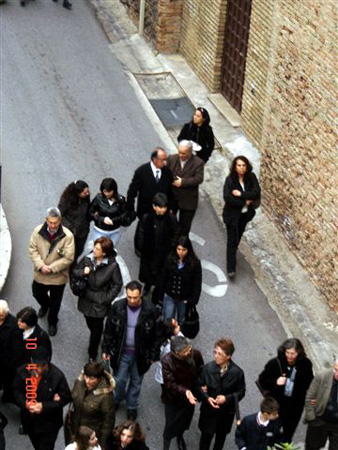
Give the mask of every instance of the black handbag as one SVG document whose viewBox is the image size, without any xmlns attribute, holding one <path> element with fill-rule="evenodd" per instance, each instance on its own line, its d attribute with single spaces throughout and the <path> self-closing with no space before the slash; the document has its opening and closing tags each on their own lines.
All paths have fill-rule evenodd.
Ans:
<svg viewBox="0 0 338 450">
<path fill-rule="evenodd" d="M 83 277 L 74 279 L 72 279 L 70 285 L 71 290 L 74 295 L 79 297 L 84 295 L 86 291 L 87 287 L 87 281 L 88 281 L 87 277 Z"/>
<path fill-rule="evenodd" d="M 200 324 L 199 315 L 197 309 L 195 305 L 190 305 L 188 302 L 186 305 L 185 319 L 182 324 L 181 327 L 181 331 L 183 335 L 191 339 L 195 338 L 199 332 L 200 328 Z"/>
<path fill-rule="evenodd" d="M 258 379 L 255 382 L 256 385 L 258 389 L 261 393 L 263 397 L 267 397 L 271 396 L 271 391 L 263 387 L 260 382 L 258 377 Z M 281 374 L 282 377 L 283 373 L 280 361 L 278 357 L 276 359 L 278 363 Z"/>
</svg>

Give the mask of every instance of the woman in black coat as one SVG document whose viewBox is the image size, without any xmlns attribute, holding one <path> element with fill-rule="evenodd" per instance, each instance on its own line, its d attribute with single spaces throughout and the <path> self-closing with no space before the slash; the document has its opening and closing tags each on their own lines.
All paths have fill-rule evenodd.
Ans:
<svg viewBox="0 0 338 450">
<path fill-rule="evenodd" d="M 248 222 L 252 220 L 255 215 L 255 211 L 254 207 L 257 207 L 260 197 L 260 187 L 257 179 L 255 175 L 252 171 L 252 166 L 249 161 L 245 156 L 237 156 L 233 161 L 230 168 L 230 172 L 225 181 L 223 192 L 223 196 L 225 203 L 223 211 L 223 219 L 227 229 L 227 270 L 229 278 L 234 278 L 236 273 L 236 255 L 239 244 Z"/>
<path fill-rule="evenodd" d="M 235 414 L 236 403 L 240 401 L 245 395 L 246 388 L 244 374 L 243 370 L 232 361 L 232 356 L 235 349 L 232 340 L 225 338 L 221 338 L 215 343 L 214 350 L 214 360 L 203 366 L 198 382 L 199 388 L 199 397 L 202 401 L 200 412 L 199 427 L 201 431 L 200 450 L 208 450 L 210 446 L 213 436 L 215 436 L 214 450 L 222 450 L 227 434 L 230 433 Z"/>
<path fill-rule="evenodd" d="M 183 435 L 185 431 L 189 429 L 194 412 L 194 407 L 197 402 L 197 380 L 204 362 L 201 354 L 198 350 L 194 350 L 191 345 L 189 339 L 183 336 L 176 336 L 171 339 L 171 351 L 163 357 L 162 362 L 163 385 L 162 394 L 162 399 L 165 405 L 165 428 L 163 433 L 164 443 L 163 450 L 169 450 L 171 439 L 177 437 L 178 450 L 185 450 L 186 446 Z"/>
<path fill-rule="evenodd" d="M 86 287 L 83 294 L 79 296 L 78 307 L 79 311 L 84 314 L 87 325 L 90 331 L 90 339 L 88 351 L 90 359 L 96 359 L 103 330 L 104 319 L 108 314 L 111 304 L 121 290 L 122 284 L 122 278 L 119 266 L 115 259 L 115 254 L 113 243 L 108 237 L 101 237 L 95 240 L 93 252 L 81 260 L 73 272 L 74 279 L 85 278 L 87 281 Z"/>
<path fill-rule="evenodd" d="M 185 140 L 190 140 L 199 145 L 202 148 L 196 152 L 197 156 L 203 160 L 206 163 L 210 157 L 212 152 L 214 148 L 214 136 L 212 128 L 210 125 L 210 117 L 208 111 L 204 108 L 198 107 L 195 111 L 192 121 L 184 125 L 178 137 L 178 142 Z"/>
<path fill-rule="evenodd" d="M 283 437 L 282 442 L 286 442 L 290 443 L 300 420 L 304 406 L 306 392 L 313 378 L 312 363 L 307 357 L 302 343 L 298 339 L 292 338 L 287 340 L 278 348 L 278 356 L 270 360 L 266 365 L 263 371 L 259 376 L 259 382 L 262 387 L 270 392 L 270 395 L 279 403 L 280 407 L 279 415 L 283 426 Z"/>
<path fill-rule="evenodd" d="M 79 180 L 75 180 L 66 187 L 60 198 L 58 206 L 62 216 L 62 224 L 70 230 L 74 234 L 75 248 L 75 256 L 74 261 L 76 262 L 78 257 L 82 254 L 89 233 L 90 223 L 89 209 L 90 203 L 90 194 L 88 185 L 85 181 Z"/>
<path fill-rule="evenodd" d="M 194 252 L 190 239 L 185 236 L 181 236 L 178 240 L 175 249 L 167 258 L 164 267 L 161 279 L 161 284 L 159 298 L 163 303 L 163 320 L 176 317 L 180 326 L 184 320 L 187 302 L 191 305 L 196 305 L 200 298 L 202 283 L 202 272 L 201 263 Z"/>
<path fill-rule="evenodd" d="M 129 226 L 134 218 L 132 214 L 127 209 L 126 198 L 118 193 L 118 187 L 116 181 L 112 178 L 106 178 L 102 180 L 100 187 L 100 192 L 93 200 L 90 206 L 90 214 L 91 218 L 94 222 L 93 241 L 94 241 L 100 237 L 107 237 L 112 240 L 115 248 L 116 248 L 121 236 L 120 227 L 123 226 Z"/>
<path fill-rule="evenodd" d="M 141 253 L 139 277 L 139 280 L 145 283 L 143 294 L 149 291 L 152 285 L 158 288 L 164 263 L 169 252 L 173 250 L 178 237 L 179 229 L 176 216 L 168 210 L 168 197 L 162 193 L 158 193 L 154 196 L 153 203 L 153 212 L 144 215 L 140 223 L 137 246 Z M 154 301 L 157 296 L 154 291 Z"/>
<path fill-rule="evenodd" d="M 112 434 L 108 437 L 106 445 L 106 450 L 120 450 L 124 449 L 133 450 L 149 450 L 149 448 L 145 442 L 145 436 L 139 424 L 134 422 L 130 420 L 126 420 L 114 429 Z"/>
</svg>

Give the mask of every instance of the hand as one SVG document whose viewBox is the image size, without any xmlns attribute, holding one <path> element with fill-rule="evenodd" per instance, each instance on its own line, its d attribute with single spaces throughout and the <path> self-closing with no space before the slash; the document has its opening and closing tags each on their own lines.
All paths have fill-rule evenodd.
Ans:
<svg viewBox="0 0 338 450">
<path fill-rule="evenodd" d="M 181 178 L 177 176 L 175 180 L 173 181 L 172 185 L 178 188 L 180 188 L 182 184 L 182 178 Z"/>
<path fill-rule="evenodd" d="M 84 275 L 89 275 L 91 271 L 90 267 L 87 266 L 85 267 L 83 273 L 84 271 Z"/>
<path fill-rule="evenodd" d="M 106 361 L 109 360 L 110 360 L 110 355 L 105 353 L 102 353 L 102 359 Z"/>
<path fill-rule="evenodd" d="M 39 270 L 44 274 L 50 274 L 51 272 L 51 270 L 49 266 L 47 265 L 43 265 L 41 269 Z"/>
<path fill-rule="evenodd" d="M 221 405 L 225 403 L 226 401 L 226 397 L 223 395 L 218 395 L 216 398 L 216 403 L 219 405 Z"/>
<path fill-rule="evenodd" d="M 252 204 L 253 202 L 253 200 L 246 200 L 245 203 L 246 206 L 248 206 Z"/>
<path fill-rule="evenodd" d="M 29 407 L 28 409 L 30 413 L 34 414 L 38 414 L 42 413 L 43 409 L 43 406 L 41 402 L 40 402 L 30 406 Z"/>
<path fill-rule="evenodd" d="M 61 400 L 60 396 L 56 393 L 55 392 L 53 399 L 53 401 L 59 402 Z"/>
<path fill-rule="evenodd" d="M 286 383 L 286 377 L 284 373 L 282 376 L 277 379 L 277 385 L 280 386 L 284 386 Z"/>
<path fill-rule="evenodd" d="M 211 406 L 215 409 L 219 409 L 220 408 L 217 403 L 215 399 L 211 397 L 208 397 L 208 401 Z"/>
<path fill-rule="evenodd" d="M 235 190 L 232 191 L 232 195 L 237 196 L 235 197 L 240 197 L 242 194 L 240 190 L 235 189 Z"/>
<path fill-rule="evenodd" d="M 190 403 L 190 404 L 195 405 L 196 405 L 197 401 L 197 399 L 195 398 L 190 390 L 187 390 L 186 392 L 186 396 Z"/>
<path fill-rule="evenodd" d="M 104 219 L 104 223 L 107 225 L 113 225 L 113 221 L 108 217 L 105 217 Z"/>
</svg>

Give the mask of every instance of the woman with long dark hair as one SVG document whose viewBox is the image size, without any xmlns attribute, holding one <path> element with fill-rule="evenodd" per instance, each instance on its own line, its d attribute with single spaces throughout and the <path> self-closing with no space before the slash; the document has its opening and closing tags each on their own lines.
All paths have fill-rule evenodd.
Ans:
<svg viewBox="0 0 338 450">
<path fill-rule="evenodd" d="M 67 186 L 61 195 L 58 206 L 62 216 L 62 224 L 66 227 L 73 233 L 75 241 L 75 256 L 74 261 L 76 261 L 83 251 L 89 233 L 90 223 L 89 209 L 90 203 L 90 194 L 88 184 L 82 180 L 76 180 Z"/>
<path fill-rule="evenodd" d="M 95 360 L 97 356 L 103 330 L 104 319 L 108 314 L 111 304 L 121 290 L 122 284 L 122 278 L 119 266 L 115 259 L 116 253 L 114 249 L 113 243 L 108 237 L 101 237 L 95 240 L 93 251 L 82 259 L 73 271 L 73 276 L 75 280 L 81 278 L 86 278 L 87 282 L 83 293 L 79 296 L 78 307 L 79 311 L 84 314 L 87 325 L 90 331 L 90 339 L 88 351 L 89 358 Z"/>
<path fill-rule="evenodd" d="M 114 429 L 112 433 L 109 436 L 107 440 L 106 450 L 120 450 L 125 449 L 132 450 L 149 450 L 149 448 L 145 442 L 145 435 L 142 430 L 139 424 L 130 420 L 126 420 Z"/>
<path fill-rule="evenodd" d="M 119 194 L 116 181 L 112 178 L 106 178 L 102 180 L 100 187 L 100 192 L 93 200 L 90 206 L 90 213 L 91 217 L 94 222 L 93 241 L 100 237 L 107 237 L 113 241 L 115 249 L 120 239 L 120 226 L 129 226 L 132 220 L 128 211 L 127 210 L 125 197 Z"/>
<path fill-rule="evenodd" d="M 198 107 L 195 111 L 191 121 L 185 124 L 182 129 L 178 137 L 178 142 L 184 140 L 188 140 L 192 141 L 195 145 L 192 146 L 194 151 L 197 144 L 201 148 L 198 152 L 196 148 L 196 155 L 200 158 L 206 163 L 210 157 L 212 152 L 214 148 L 214 136 L 212 128 L 210 125 L 210 117 L 208 111 L 204 108 Z"/>
<path fill-rule="evenodd" d="M 163 320 L 176 317 L 180 326 L 184 320 L 187 302 L 191 305 L 196 305 L 200 298 L 202 283 L 202 272 L 201 263 L 195 254 L 190 239 L 186 236 L 180 236 L 174 249 L 168 256 L 164 266 L 161 282 L 159 300 L 163 302 Z"/>
<path fill-rule="evenodd" d="M 249 160 L 244 156 L 237 156 L 233 161 L 230 168 L 230 172 L 225 181 L 223 192 L 223 196 L 225 203 L 223 211 L 223 219 L 227 229 L 227 270 L 229 278 L 234 278 L 236 274 L 236 255 L 239 244 L 248 222 L 252 220 L 255 215 L 255 211 L 254 207 L 259 206 L 253 202 L 260 200 L 260 187 Z"/>
<path fill-rule="evenodd" d="M 308 389 L 313 378 L 312 363 L 307 357 L 303 346 L 300 340 L 295 338 L 289 338 L 278 349 L 278 355 L 267 363 L 263 371 L 259 376 L 259 382 L 262 387 L 270 392 L 270 394 L 280 405 L 279 415 L 283 426 L 283 437 L 282 442 L 286 442 L 291 443 L 292 439 L 301 417 L 305 402 L 305 396 Z"/>
<path fill-rule="evenodd" d="M 98 438 L 96 437 L 96 433 L 90 428 L 86 426 L 80 426 L 75 435 L 75 441 L 67 446 L 65 450 L 101 450 L 101 447 L 98 442 Z"/>
</svg>

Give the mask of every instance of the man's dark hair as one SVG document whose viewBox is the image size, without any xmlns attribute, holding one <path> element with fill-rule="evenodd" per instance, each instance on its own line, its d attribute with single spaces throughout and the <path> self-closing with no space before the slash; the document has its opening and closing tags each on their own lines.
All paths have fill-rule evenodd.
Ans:
<svg viewBox="0 0 338 450">
<path fill-rule="evenodd" d="M 261 412 L 269 414 L 276 413 L 279 411 L 280 406 L 279 404 L 274 398 L 270 397 L 265 397 L 262 401 L 260 407 Z"/>
<path fill-rule="evenodd" d="M 156 147 L 152 153 L 151 154 L 151 159 L 152 161 L 158 157 L 158 152 L 161 151 L 165 152 L 165 149 L 161 147 Z"/>
<path fill-rule="evenodd" d="M 38 318 L 37 313 L 35 309 L 31 307 L 25 307 L 18 312 L 16 316 L 17 319 L 24 323 L 31 328 L 37 325 L 38 321 Z"/>
<path fill-rule="evenodd" d="M 142 290 L 142 285 L 139 281 L 135 280 L 128 282 L 127 285 L 125 287 L 126 290 L 132 290 L 130 291 L 139 290 L 141 294 Z"/>
<path fill-rule="evenodd" d="M 168 206 L 168 198 L 166 194 L 159 192 L 160 193 L 156 193 L 154 197 L 153 196 L 152 204 L 156 206 L 163 207 Z"/>
</svg>

